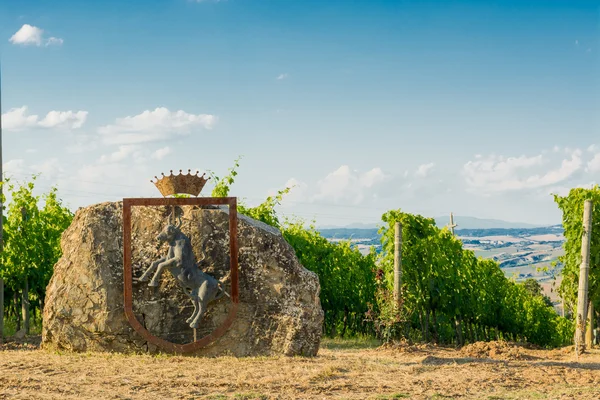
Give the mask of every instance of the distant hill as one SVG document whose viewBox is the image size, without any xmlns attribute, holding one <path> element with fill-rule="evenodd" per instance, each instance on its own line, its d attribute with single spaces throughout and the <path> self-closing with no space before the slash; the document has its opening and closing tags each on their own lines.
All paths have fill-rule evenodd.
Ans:
<svg viewBox="0 0 600 400">
<path fill-rule="evenodd" d="M 454 223 L 458 225 L 454 230 L 473 229 L 528 229 L 545 227 L 543 225 L 536 225 L 524 223 L 503 221 L 504 220 L 488 219 L 483 219 L 465 216 L 458 216 L 454 215 Z M 441 228 L 449 224 L 449 216 L 435 218 L 436 225 Z"/>
<path fill-rule="evenodd" d="M 374 240 L 379 241 L 380 236 L 378 233 L 378 229 L 374 228 L 373 229 L 365 228 L 367 229 L 359 228 L 320 228 L 319 231 L 324 238 L 331 239 L 363 239 Z"/>
<path fill-rule="evenodd" d="M 351 224 L 342 226 L 336 225 L 323 225 L 318 227 L 319 230 L 326 229 L 377 229 L 378 225 L 378 223 L 353 223 Z"/>
<path fill-rule="evenodd" d="M 454 229 L 458 230 L 467 229 L 530 229 L 547 227 L 547 225 L 537 225 L 525 223 L 502 221 L 504 220 L 490 219 L 483 219 L 474 217 L 462 216 L 454 216 L 454 221 L 458 226 Z M 323 225 L 318 227 L 319 230 L 358 229 L 376 229 L 382 222 L 376 222 L 372 223 L 353 223 L 345 226 L 335 225 Z M 447 216 L 434 218 L 437 226 L 441 228 L 448 225 L 449 221 L 449 216 Z"/>
<path fill-rule="evenodd" d="M 456 229 L 456 234 L 462 237 L 475 237 L 498 236 L 523 237 L 549 234 L 554 235 L 562 235 L 564 232 L 562 225 L 553 225 L 555 226 L 530 228 L 500 228 L 478 229 L 461 229 L 463 230 Z"/>
<path fill-rule="evenodd" d="M 456 229 L 456 235 L 464 238 L 471 237 L 503 236 L 520 237 L 551 234 L 558 235 L 563 234 L 563 229 L 561 225 L 554 225 L 556 226 L 528 228 L 508 228 Z M 380 236 L 377 229 L 345 228 L 322 228 L 318 230 L 326 239 L 354 239 L 379 240 Z"/>
</svg>

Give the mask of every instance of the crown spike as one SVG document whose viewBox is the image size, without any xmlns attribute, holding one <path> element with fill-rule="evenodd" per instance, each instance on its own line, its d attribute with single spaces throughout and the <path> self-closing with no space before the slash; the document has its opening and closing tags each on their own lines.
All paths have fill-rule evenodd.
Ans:
<svg viewBox="0 0 600 400">
<path fill-rule="evenodd" d="M 167 177 L 163 172 L 161 180 L 154 176 L 157 180 L 154 184 L 164 197 L 175 194 L 189 194 L 195 196 L 199 195 L 207 180 L 204 176 L 190 175 L 191 169 L 188 169 L 188 174 L 183 174 L 183 170 L 181 168 L 178 175 L 173 175 L 173 170 L 171 170 L 171 174 Z"/>
</svg>

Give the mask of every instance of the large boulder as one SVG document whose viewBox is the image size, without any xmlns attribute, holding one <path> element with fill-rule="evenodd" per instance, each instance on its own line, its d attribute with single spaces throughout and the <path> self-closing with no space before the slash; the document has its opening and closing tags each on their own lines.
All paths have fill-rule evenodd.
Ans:
<svg viewBox="0 0 600 400">
<path fill-rule="evenodd" d="M 162 350 L 143 339 L 130 325 L 124 313 L 123 288 L 122 202 L 96 204 L 77 211 L 72 223 L 62 236 L 62 257 L 55 266 L 53 275 L 47 288 L 43 319 L 42 347 L 78 351 L 158 352 Z M 285 240 L 278 229 L 238 214 L 239 274 L 240 303 L 234 323 L 223 336 L 193 354 L 210 356 L 228 354 L 238 356 L 283 354 L 314 356 L 318 351 L 322 329 L 323 313 L 319 299 L 320 286 L 317 275 L 300 265 L 293 249 Z M 132 207 L 133 310 L 138 320 L 154 335 L 175 343 L 193 342 L 193 331 L 185 321 L 192 314 L 193 304 L 167 270 L 163 273 L 159 287 L 154 288 L 136 280 L 151 263 L 166 254 L 167 247 L 155 239 L 166 223 L 166 207 Z M 182 231 L 191 238 L 194 253 L 199 260 L 204 256 L 203 270 L 222 281 L 226 292 L 230 290 L 228 208 L 183 206 Z M 198 338 L 210 333 L 225 319 L 232 304 L 227 297 L 211 302 L 197 332 Z"/>
</svg>

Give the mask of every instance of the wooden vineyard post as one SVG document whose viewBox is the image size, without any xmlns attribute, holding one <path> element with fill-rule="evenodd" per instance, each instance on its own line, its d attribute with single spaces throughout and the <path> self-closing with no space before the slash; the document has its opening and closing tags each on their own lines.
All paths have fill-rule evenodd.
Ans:
<svg viewBox="0 0 600 400">
<path fill-rule="evenodd" d="M 0 277 L 0 344 L 3 343 L 4 320 L 3 315 L 4 317 L 4 285 L 3 278 Z M 1 214 L 0 217 L 1 219 Z"/>
<path fill-rule="evenodd" d="M 402 226 L 400 222 L 396 222 L 395 225 L 394 257 L 394 300 L 398 311 L 400 310 L 401 302 L 402 271 Z"/>
<path fill-rule="evenodd" d="M 450 213 L 450 222 L 449 227 L 453 236 L 455 234 L 455 232 L 454 228 L 458 226 L 458 225 L 454 223 L 453 214 L 454 213 Z"/>
<path fill-rule="evenodd" d="M 589 300 L 587 311 L 587 322 L 586 326 L 585 345 L 586 348 L 592 348 L 593 344 L 594 317 L 594 308 L 593 303 Z"/>
<path fill-rule="evenodd" d="M 1 67 L 0 69 L 0 252 L 3 252 L 4 247 L 3 238 L 3 220 L 4 212 L 3 207 L 4 205 L 2 201 L 3 187 L 4 180 L 3 179 L 3 167 L 2 150 L 2 117 L 1 74 Z M 4 314 L 4 280 L 2 276 L 0 276 L 0 342 L 1 344 L 3 342 Z M 4 269 L 4 265 L 0 263 L 0 275 L 2 270 Z"/>
<path fill-rule="evenodd" d="M 577 356 L 585 352 L 585 344 L 584 339 L 587 314 L 588 290 L 588 281 L 589 271 L 590 253 L 592 218 L 592 200 L 586 200 L 584 204 L 583 226 L 581 262 L 580 267 L 576 321 L 575 350 Z"/>
<path fill-rule="evenodd" d="M 595 343 L 596 345 L 600 345 L 600 317 L 597 317 L 595 323 L 596 321 L 596 330 Z"/>
<path fill-rule="evenodd" d="M 28 279 L 26 275 L 25 279 L 21 302 L 23 327 L 25 334 L 28 335 L 29 333 L 29 325 L 30 320 L 29 309 L 29 294 Z M 24 233 L 28 221 L 30 217 L 25 207 L 22 207 L 21 210 L 23 224 L 22 228 Z M 24 269 L 27 271 L 27 268 Z"/>
<path fill-rule="evenodd" d="M 30 305 L 29 300 L 29 296 L 28 279 L 25 279 L 24 287 L 22 293 L 22 299 L 21 303 L 22 309 L 22 314 L 23 326 L 25 334 L 29 335 L 30 322 L 29 305 Z"/>
</svg>

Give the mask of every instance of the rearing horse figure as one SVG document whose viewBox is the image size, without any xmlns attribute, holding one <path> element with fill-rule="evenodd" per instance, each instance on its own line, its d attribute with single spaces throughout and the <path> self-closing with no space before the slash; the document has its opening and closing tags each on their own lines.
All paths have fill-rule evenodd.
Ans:
<svg viewBox="0 0 600 400">
<path fill-rule="evenodd" d="M 194 306 L 194 311 L 191 317 L 186 320 L 190 327 L 196 329 L 211 301 L 219 299 L 225 295 L 230 296 L 224 290 L 218 280 L 202 271 L 196 262 L 190 240 L 180 229 L 182 224 L 180 216 L 177 227 L 169 223 L 156 238 L 169 244 L 169 249 L 167 255 L 153 262 L 140 278 L 139 281 L 147 281 L 154 270 L 156 270 L 148 286 L 157 288 L 162 272 L 166 267 L 182 287 L 185 293 L 190 296 Z"/>
</svg>

